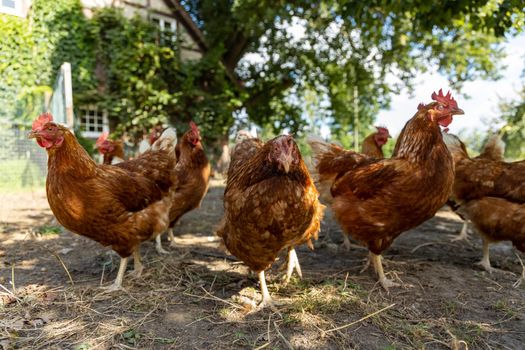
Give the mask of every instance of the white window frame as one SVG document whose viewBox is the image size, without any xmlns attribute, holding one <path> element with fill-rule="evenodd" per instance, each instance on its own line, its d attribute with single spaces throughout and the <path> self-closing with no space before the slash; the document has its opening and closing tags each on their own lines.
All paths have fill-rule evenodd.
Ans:
<svg viewBox="0 0 525 350">
<path fill-rule="evenodd" d="M 152 21 L 154 20 L 158 21 L 158 25 L 161 32 L 166 32 L 164 31 L 170 30 L 173 34 L 173 39 L 171 40 L 176 41 L 178 38 L 178 29 L 177 31 L 178 22 L 175 18 L 154 14 L 155 15 L 151 15 L 150 19 L 155 25 L 156 23 Z"/>
<path fill-rule="evenodd" d="M 1 0 L 0 1 L 0 12 L 3 13 L 20 17 L 24 17 L 23 8 L 24 3 L 23 5 L 24 0 L 13 0 L 15 4 L 15 8 L 11 8 L 3 5 L 3 1 Z"/>
<path fill-rule="evenodd" d="M 79 114 L 78 118 L 82 135 L 89 138 L 97 138 L 104 132 L 109 132 L 109 124 L 106 110 L 101 110 L 95 105 L 85 105 L 79 108 Z M 89 117 L 89 112 L 94 112 L 94 123 L 92 124 Z M 96 131 L 88 130 L 92 125 L 95 127 Z M 99 124 L 101 116 L 102 124 Z M 102 130 L 98 129 L 101 125 Z"/>
</svg>

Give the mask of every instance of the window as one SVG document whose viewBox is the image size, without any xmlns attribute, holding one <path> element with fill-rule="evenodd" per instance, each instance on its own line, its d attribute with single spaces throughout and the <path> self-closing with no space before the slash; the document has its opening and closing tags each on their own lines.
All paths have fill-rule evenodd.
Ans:
<svg viewBox="0 0 525 350">
<path fill-rule="evenodd" d="M 99 110 L 97 106 L 93 105 L 79 107 L 80 126 L 83 136 L 95 138 L 99 136 L 103 131 L 109 131 L 109 127 L 108 122 L 107 115 L 106 111 Z"/>
<path fill-rule="evenodd" d="M 2 0 L 2 7 L 4 7 L 14 9 L 16 8 L 15 4 L 15 0 Z"/>
<path fill-rule="evenodd" d="M 177 22 L 175 19 L 167 17 L 163 17 L 156 15 L 151 17 L 152 23 L 159 28 L 161 35 L 160 39 L 162 44 L 166 40 L 176 41 L 177 37 Z"/>
<path fill-rule="evenodd" d="M 0 13 L 3 13 L 17 16 L 24 17 L 24 8 L 28 6 L 24 6 L 25 1 L 23 0 L 0 0 Z"/>
</svg>

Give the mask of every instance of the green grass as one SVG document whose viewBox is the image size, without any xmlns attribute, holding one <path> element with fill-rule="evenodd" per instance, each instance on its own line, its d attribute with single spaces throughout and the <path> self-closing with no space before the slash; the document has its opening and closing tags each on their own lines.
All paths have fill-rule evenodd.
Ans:
<svg viewBox="0 0 525 350">
<path fill-rule="evenodd" d="M 26 159 L 21 159 L 19 160 L 8 160 L 0 161 L 0 191 L 5 191 L 14 192 L 19 191 L 39 189 L 45 187 L 45 177 L 40 170 L 37 165 Z"/>
<path fill-rule="evenodd" d="M 42 236 L 53 235 L 57 235 L 61 233 L 62 231 L 63 230 L 59 227 L 55 226 L 43 226 L 38 229 L 38 233 L 42 235 Z"/>
</svg>

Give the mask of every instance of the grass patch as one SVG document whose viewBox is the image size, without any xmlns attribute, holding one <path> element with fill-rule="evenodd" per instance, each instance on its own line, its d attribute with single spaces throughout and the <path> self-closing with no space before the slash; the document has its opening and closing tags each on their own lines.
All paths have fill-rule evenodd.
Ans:
<svg viewBox="0 0 525 350">
<path fill-rule="evenodd" d="M 0 190 L 5 191 L 18 191 L 31 190 L 45 187 L 46 176 L 45 175 L 36 164 L 27 159 L 21 159 L 17 160 L 6 160 L 0 161 Z"/>
<path fill-rule="evenodd" d="M 62 228 L 61 227 L 53 226 L 43 226 L 39 228 L 37 232 L 41 235 L 44 236 L 48 236 L 57 235 L 61 233 L 62 232 Z"/>
</svg>

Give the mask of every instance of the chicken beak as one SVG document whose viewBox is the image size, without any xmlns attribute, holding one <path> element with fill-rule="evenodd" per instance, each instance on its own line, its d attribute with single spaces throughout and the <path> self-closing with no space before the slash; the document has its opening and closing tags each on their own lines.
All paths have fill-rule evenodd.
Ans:
<svg viewBox="0 0 525 350">
<path fill-rule="evenodd" d="M 284 169 L 285 173 L 288 173 L 290 169 L 290 166 L 293 161 L 292 155 L 283 152 L 279 158 L 280 162 Z"/>
<path fill-rule="evenodd" d="M 30 131 L 28 134 L 28 139 L 36 138 L 38 136 L 38 132 L 34 131 Z"/>
<path fill-rule="evenodd" d="M 458 108 L 454 109 L 453 109 L 451 113 L 453 115 L 463 115 L 464 113 L 464 111 L 462 109 Z"/>
</svg>

